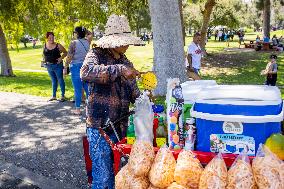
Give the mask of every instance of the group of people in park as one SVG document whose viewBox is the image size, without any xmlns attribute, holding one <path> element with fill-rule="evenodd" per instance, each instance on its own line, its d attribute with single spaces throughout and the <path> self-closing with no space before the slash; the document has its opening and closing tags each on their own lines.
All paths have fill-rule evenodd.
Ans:
<svg viewBox="0 0 284 189">
<path fill-rule="evenodd" d="M 244 43 L 244 32 L 241 30 L 237 31 L 237 32 L 233 30 L 228 30 L 222 29 L 224 30 L 219 29 L 221 30 L 216 30 L 214 34 L 215 40 L 216 42 L 217 38 L 220 43 L 220 41 L 224 41 L 226 42 L 226 46 L 229 47 L 230 41 L 233 41 L 235 33 L 239 38 L 239 49 L 242 43 L 243 41 Z"/>
<path fill-rule="evenodd" d="M 82 113 L 80 109 L 82 98 L 82 88 L 88 97 L 88 88 L 86 83 L 82 82 L 80 75 L 80 70 L 83 64 L 86 55 L 89 51 L 92 39 L 92 33 L 85 28 L 80 26 L 81 27 L 76 27 L 73 33 L 75 39 L 69 44 L 68 52 L 60 43 L 56 43 L 54 37 L 54 32 L 47 32 L 46 35 L 47 42 L 44 44 L 43 53 L 43 61 L 46 68 L 51 79 L 52 83 L 52 96 L 49 101 L 57 100 L 56 95 L 57 88 L 59 83 L 61 91 L 61 98 L 58 99 L 62 102 L 65 101 L 65 82 L 63 76 L 69 74 L 71 71 L 71 78 L 74 89 L 75 109 L 71 111 L 78 116 Z M 66 57 L 65 66 L 63 61 Z"/>
</svg>

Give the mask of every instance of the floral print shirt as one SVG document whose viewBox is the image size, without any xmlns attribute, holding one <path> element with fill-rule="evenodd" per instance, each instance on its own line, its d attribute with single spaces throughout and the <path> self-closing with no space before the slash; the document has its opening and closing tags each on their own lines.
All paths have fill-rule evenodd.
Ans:
<svg viewBox="0 0 284 189">
<path fill-rule="evenodd" d="M 136 98 L 140 95 L 140 93 L 135 79 L 131 80 L 125 79 L 122 74 L 122 70 L 128 67 L 134 68 L 132 64 L 123 53 L 119 59 L 115 59 L 113 55 L 109 49 L 93 48 L 87 54 L 80 73 L 81 79 L 89 83 L 89 95 L 86 112 L 87 116 L 87 127 L 103 127 L 109 117 L 110 121 L 114 121 L 129 113 L 129 107 L 130 103 L 134 103 Z M 120 137 L 125 137 L 127 128 L 128 118 L 122 120 L 119 125 L 116 125 L 117 131 Z M 105 130 L 108 134 L 112 133 L 112 129 Z"/>
</svg>

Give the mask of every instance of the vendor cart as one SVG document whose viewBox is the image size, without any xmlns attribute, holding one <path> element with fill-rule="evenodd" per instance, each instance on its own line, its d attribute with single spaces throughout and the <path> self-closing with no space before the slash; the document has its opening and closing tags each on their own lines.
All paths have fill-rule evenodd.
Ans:
<svg viewBox="0 0 284 189">
<path fill-rule="evenodd" d="M 83 141 L 84 153 L 86 169 L 87 174 L 88 178 L 88 183 L 91 184 L 92 180 L 92 162 L 89 155 L 89 146 L 88 141 L 86 136 L 83 136 Z M 198 158 L 202 165 L 206 165 L 207 164 L 214 158 L 216 154 L 211 152 L 192 151 L 196 154 L 197 159 Z M 114 158 L 114 170 L 115 174 L 117 174 L 119 170 L 120 161 L 121 157 L 121 153 L 117 150 L 113 150 Z M 126 144 L 127 140 L 123 139 L 116 145 L 126 154 L 130 154 L 132 145 Z M 228 167 L 230 167 L 234 161 L 237 156 L 238 155 L 230 154 L 222 154 L 222 155 L 227 166 Z M 171 150 L 174 156 L 176 160 L 181 150 Z M 156 153 L 158 152 L 159 148 L 155 147 L 154 149 Z M 251 160 L 255 157 L 251 156 L 249 156 L 250 160 Z"/>
</svg>

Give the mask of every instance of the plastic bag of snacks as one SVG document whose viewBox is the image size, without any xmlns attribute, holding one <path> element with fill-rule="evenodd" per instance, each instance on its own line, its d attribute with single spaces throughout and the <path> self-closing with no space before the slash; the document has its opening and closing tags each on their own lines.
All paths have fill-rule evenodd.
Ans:
<svg viewBox="0 0 284 189">
<path fill-rule="evenodd" d="M 122 168 L 117 174 L 115 177 L 115 189 L 126 189 L 130 187 L 129 184 L 128 179 L 129 181 L 128 177 L 129 178 L 131 173 L 129 171 L 128 164 L 123 167 Z"/>
<path fill-rule="evenodd" d="M 198 188 L 199 184 L 200 177 L 203 171 L 203 168 L 200 162 L 195 156 L 192 151 L 182 150 L 184 151 L 181 151 L 178 157 L 175 171 L 174 178 L 177 184 L 193 189 Z"/>
<path fill-rule="evenodd" d="M 283 162 L 264 145 L 260 144 L 257 152 L 256 156 L 253 161 L 252 166 L 253 171 L 255 180 L 259 189 L 283 189 L 284 187 L 284 172 L 283 168 L 284 168 Z"/>
<path fill-rule="evenodd" d="M 150 181 L 155 187 L 164 188 L 168 187 L 174 180 L 174 173 L 176 165 L 176 162 L 171 151 L 165 146 L 161 148 L 160 149 L 157 154 L 151 168 L 149 175 L 149 179 Z"/>
<path fill-rule="evenodd" d="M 243 151 L 236 159 L 231 167 L 228 172 L 228 182 L 227 189 L 254 189 L 256 188 L 256 184 L 254 179 L 252 170 L 250 162 L 246 152 Z"/>
<path fill-rule="evenodd" d="M 227 168 L 225 163 L 222 157 L 222 155 L 220 152 L 218 155 L 213 158 L 205 168 L 201 175 L 199 185 L 199 189 L 224 189 L 226 188 L 227 180 Z"/>
<path fill-rule="evenodd" d="M 148 189 L 149 185 L 149 181 L 148 181 L 147 177 L 137 177 L 133 174 L 129 168 L 129 164 L 127 164 L 119 171 L 115 177 L 115 189 Z"/>
<path fill-rule="evenodd" d="M 152 105 L 148 96 L 146 92 L 145 92 L 142 94 L 136 99 L 135 104 L 135 109 L 134 120 L 136 139 L 139 140 L 147 141 L 150 143 L 154 142 L 153 141 L 153 126 L 154 114 L 152 109 Z"/>
<path fill-rule="evenodd" d="M 175 181 L 174 183 L 173 183 L 168 187 L 166 188 L 169 189 L 188 189 L 188 187 L 185 187 L 176 183 Z"/>
<path fill-rule="evenodd" d="M 150 185 L 148 189 L 162 189 L 157 187 L 156 187 L 151 184 Z"/>
<path fill-rule="evenodd" d="M 150 183 L 149 182 L 147 178 L 148 177 L 135 177 L 132 173 L 132 176 L 128 178 L 129 180 L 128 179 L 129 185 L 129 189 L 148 189 Z M 124 189 L 126 189 L 125 187 Z"/>
<path fill-rule="evenodd" d="M 147 176 L 150 170 L 155 157 L 155 153 L 152 144 L 146 141 L 136 140 L 136 141 L 132 147 L 132 148 L 129 159 L 129 168 L 130 168 L 132 173 L 136 176 Z"/>
</svg>

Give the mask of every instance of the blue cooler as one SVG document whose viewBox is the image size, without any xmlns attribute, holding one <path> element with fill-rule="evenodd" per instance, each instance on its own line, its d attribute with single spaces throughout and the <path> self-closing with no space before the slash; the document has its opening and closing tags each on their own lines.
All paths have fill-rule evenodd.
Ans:
<svg viewBox="0 0 284 189">
<path fill-rule="evenodd" d="M 266 139 L 272 134 L 281 132 L 281 122 L 283 119 L 283 104 L 280 91 L 277 87 L 267 86 L 245 85 L 219 85 L 205 88 L 198 93 L 196 102 L 195 103 L 191 110 L 191 116 L 196 118 L 197 137 L 196 142 L 196 150 L 207 152 L 217 152 L 238 154 L 245 149 L 248 151 L 248 155 L 254 156 L 260 143 L 265 143 Z"/>
</svg>

